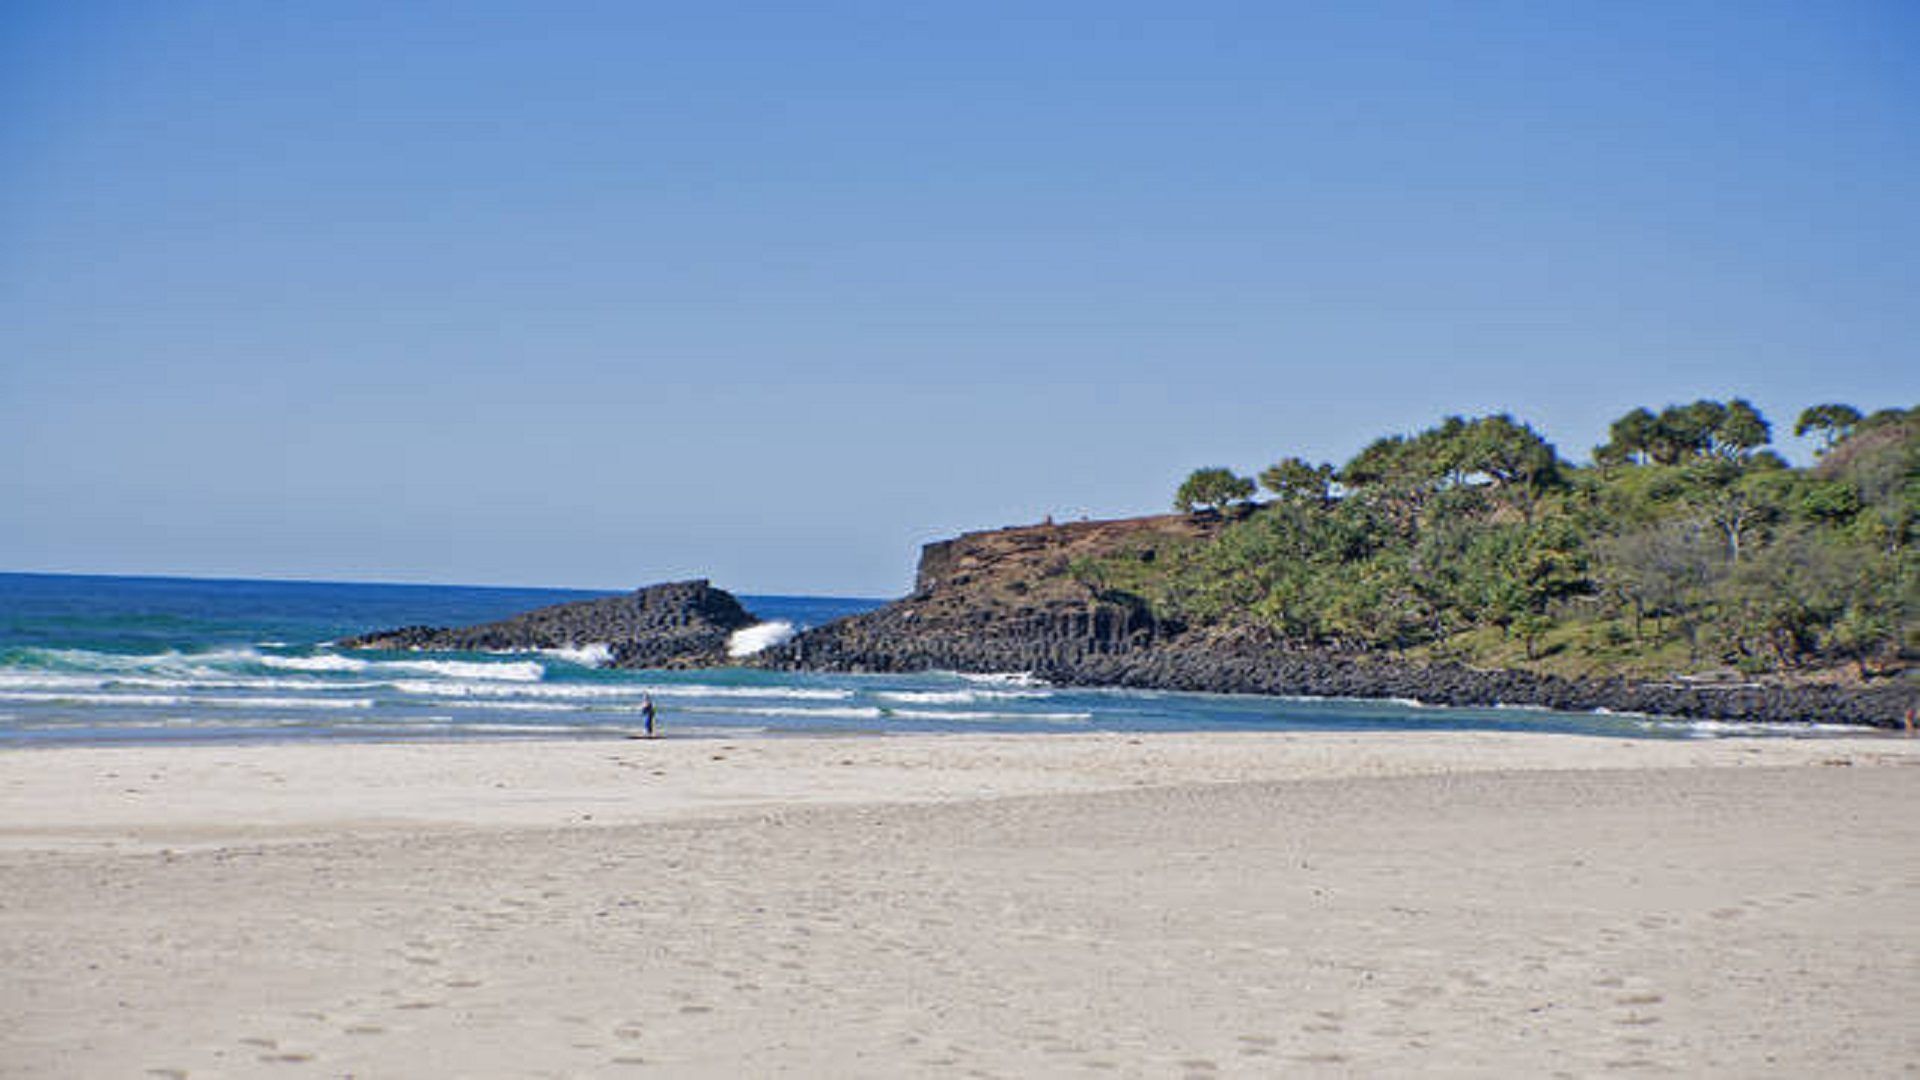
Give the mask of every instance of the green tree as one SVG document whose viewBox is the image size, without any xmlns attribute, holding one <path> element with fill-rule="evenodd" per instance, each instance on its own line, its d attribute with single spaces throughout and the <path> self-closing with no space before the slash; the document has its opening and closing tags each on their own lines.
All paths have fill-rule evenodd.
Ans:
<svg viewBox="0 0 1920 1080">
<path fill-rule="evenodd" d="M 1610 442 L 1595 450 L 1595 460 L 1603 466 L 1639 462 L 1673 466 L 1696 456 L 1714 456 L 1729 460 L 1741 460 L 1770 441 L 1771 425 L 1750 402 L 1737 397 L 1727 404 L 1705 398 L 1685 405 L 1668 405 L 1657 416 L 1643 406 L 1616 420 L 1610 430 Z"/>
<path fill-rule="evenodd" d="M 1469 473 L 1484 477 L 1494 486 L 1517 500 L 1529 522 L 1533 517 L 1538 492 L 1559 480 L 1559 461 L 1555 448 L 1528 425 L 1516 422 L 1506 413 L 1473 420 L 1458 436 L 1457 459 Z"/>
<path fill-rule="evenodd" d="M 1671 619 L 1680 625 L 1690 644 L 1696 641 L 1695 629 L 1702 605 L 1715 583 L 1726 574 L 1726 563 L 1714 538 L 1699 522 L 1674 519 L 1618 536 L 1599 538 L 1594 545 L 1599 564 L 1599 582 L 1606 591 L 1627 605 L 1633 616 L 1636 635 L 1640 634 L 1643 620 Z"/>
<path fill-rule="evenodd" d="M 1722 458 L 1699 461 L 1684 472 L 1689 486 L 1681 499 L 1724 538 L 1729 563 L 1738 563 L 1748 541 L 1756 529 L 1782 516 L 1783 485 L 1778 473 L 1771 470 L 1748 471 Z"/>
<path fill-rule="evenodd" d="M 1210 467 L 1194 470 L 1180 486 L 1175 497 L 1175 509 L 1190 513 L 1201 507 L 1225 508 L 1232 503 L 1250 498 L 1256 492 L 1253 480 L 1235 474 L 1227 468 Z"/>
<path fill-rule="evenodd" d="M 1796 437 L 1814 433 L 1821 435 L 1822 443 L 1816 453 L 1823 456 L 1837 443 L 1850 435 L 1863 417 L 1859 410 L 1850 405 L 1838 403 L 1829 403 L 1809 407 L 1800 414 L 1793 430 Z"/>
<path fill-rule="evenodd" d="M 1424 483 L 1427 478 L 1427 470 L 1419 459 L 1420 455 L 1410 439 L 1400 434 L 1379 438 L 1368 444 L 1339 471 L 1338 478 L 1341 483 L 1355 487 L 1364 487 L 1377 485 L 1414 486 Z"/>
<path fill-rule="evenodd" d="M 1335 471 L 1329 463 L 1311 464 L 1300 458 L 1291 456 L 1282 459 L 1259 474 L 1260 485 L 1284 502 L 1295 503 L 1317 503 L 1322 506 L 1331 505 Z"/>
<path fill-rule="evenodd" d="M 1602 464 L 1651 463 L 1659 433 L 1659 420 L 1648 408 L 1641 407 L 1619 418 L 1611 424 L 1609 442 L 1596 449 L 1595 460 Z"/>
<path fill-rule="evenodd" d="M 1920 638 L 1920 410 L 1886 409 L 1860 419 L 1810 468 L 1795 468 L 1766 447 L 1770 426 L 1749 402 L 1738 398 L 1636 410 L 1617 421 L 1599 458 L 1622 468 L 1580 468 L 1562 463 L 1542 435 L 1510 416 L 1448 417 L 1422 431 L 1374 440 L 1340 470 L 1341 498 L 1325 465 L 1283 457 L 1259 477 L 1278 498 L 1259 513 L 1232 514 L 1222 527 L 1076 561 L 1074 573 L 1098 589 L 1135 597 L 1166 623 L 1321 647 L 1430 650 L 1424 656 L 1549 665 L 1555 670 L 1647 674 L 1686 666 L 1734 664 L 1752 673 L 1857 664 L 1863 677 L 1901 670 Z M 1202 469 L 1180 486 L 1179 507 L 1230 506 L 1255 488 L 1227 469 Z"/>
<path fill-rule="evenodd" d="M 1720 413 L 1718 421 L 1709 432 L 1709 450 L 1727 460 L 1743 460 L 1771 441 L 1771 425 L 1751 403 L 1741 398 L 1733 398 Z"/>
</svg>

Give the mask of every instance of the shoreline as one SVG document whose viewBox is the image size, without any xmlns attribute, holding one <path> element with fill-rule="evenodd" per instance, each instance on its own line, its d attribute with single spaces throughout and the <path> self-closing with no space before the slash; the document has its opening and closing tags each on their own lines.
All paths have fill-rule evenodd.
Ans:
<svg viewBox="0 0 1920 1080">
<path fill-rule="evenodd" d="M 1656 719 L 1737 721 L 1785 726 L 1830 723 L 1901 731 L 1907 711 L 1920 706 L 1920 689 L 1909 678 L 1870 686 L 1630 679 L 1626 677 L 1574 678 L 1515 669 L 1478 669 L 1456 663 L 1414 664 L 1383 656 L 1296 649 L 1259 641 L 1139 643 L 1091 636 L 1077 623 L 1064 635 L 1054 627 L 1013 626 L 1005 635 L 971 637 L 948 630 L 915 627 L 883 610 L 823 625 L 747 659 L 748 666 L 800 672 L 893 673 L 946 670 L 979 674 L 1023 670 L 1057 686 L 1412 702 L 1431 707 L 1538 708 L 1571 713 L 1641 715 Z"/>
<path fill-rule="evenodd" d="M 1920 933 L 1913 928 L 1920 742 L 1877 738 L 1645 741 L 1480 733 L 953 736 L 596 742 L 50 748 L 0 756 L 0 1075 L 391 1075 L 838 1076 L 1524 1074 L 1652 1069 L 1695 1075 L 1894 1075 L 1920 1064 L 1906 1006 L 1920 990 Z"/>
</svg>

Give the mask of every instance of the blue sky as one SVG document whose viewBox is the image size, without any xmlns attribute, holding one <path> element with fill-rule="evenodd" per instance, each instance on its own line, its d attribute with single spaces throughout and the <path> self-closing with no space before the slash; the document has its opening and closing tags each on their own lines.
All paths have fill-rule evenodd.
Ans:
<svg viewBox="0 0 1920 1080">
<path fill-rule="evenodd" d="M 0 8 L 0 454 L 0 569 L 625 587 L 700 573 L 735 591 L 895 595 L 907 587 L 919 543 L 958 531 L 1040 519 L 1159 512 L 1190 468 L 1221 463 L 1249 472 L 1289 452 L 1341 461 L 1373 437 L 1460 413 L 1512 410 L 1581 459 L 1614 417 L 1638 405 L 1745 394 L 1785 433 L 1801 406 L 1836 399 L 1873 409 L 1920 399 L 1920 75 L 1920 9 L 1906 3 L 1058 4 L 13 3 Z"/>
</svg>

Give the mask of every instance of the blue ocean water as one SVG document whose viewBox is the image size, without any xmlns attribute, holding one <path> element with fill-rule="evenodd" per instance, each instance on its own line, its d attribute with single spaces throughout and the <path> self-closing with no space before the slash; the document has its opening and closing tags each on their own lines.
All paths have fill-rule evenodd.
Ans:
<svg viewBox="0 0 1920 1080">
<path fill-rule="evenodd" d="M 651 695 L 667 733 L 682 736 L 802 733 L 1333 730 L 1503 730 L 1666 738 L 1788 730 L 1522 709 L 1443 709 L 1398 702 L 1283 698 L 1053 687 L 1018 672 L 997 674 L 825 675 L 742 670 L 622 671 L 605 668 L 596 649 L 543 653 L 341 651 L 328 643 L 354 633 L 409 624 L 458 625 L 499 618 L 539 606 L 604 594 L 571 590 L 26 574 L 0 574 L 0 746 L 169 741 L 484 739 L 621 736 L 637 726 L 640 703 Z M 801 629 L 879 605 L 875 599 L 744 595 L 741 600 L 757 617 Z"/>
</svg>

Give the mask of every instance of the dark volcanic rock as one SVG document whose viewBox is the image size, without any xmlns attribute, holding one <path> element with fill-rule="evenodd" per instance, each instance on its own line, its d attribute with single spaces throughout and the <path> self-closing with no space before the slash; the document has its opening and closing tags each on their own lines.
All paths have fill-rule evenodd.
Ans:
<svg viewBox="0 0 1920 1080">
<path fill-rule="evenodd" d="M 731 632 L 757 622 L 728 592 L 711 587 L 706 579 L 649 586 L 628 594 L 548 606 L 500 621 L 459 628 L 413 626 L 367 634 L 340 643 L 351 648 L 463 650 L 505 650 L 576 647 L 595 644 L 609 645 L 614 666 L 634 668 L 711 666 L 726 663 L 726 643 Z"/>
<path fill-rule="evenodd" d="M 1838 722 L 1895 727 L 1920 698 L 1912 681 L 1874 687 L 1567 678 L 1514 670 L 1479 670 L 1455 664 L 1411 664 L 1381 654 L 1302 649 L 1259 632 L 1203 633 L 1156 620 L 1143 604 L 1123 594 L 1097 593 L 1066 571 L 1075 555 L 1121 551 L 1149 557 L 1154 543 L 1205 533 L 1205 521 L 1174 517 L 1014 529 L 968 535 L 925 547 L 916 594 L 885 607 L 815 628 L 748 661 L 756 666 L 831 671 L 1026 671 L 1061 685 L 1095 685 L 1210 692 L 1404 699 L 1451 706 L 1533 705 L 1568 711 L 1607 710 L 1708 719 L 1781 723 Z"/>
</svg>

